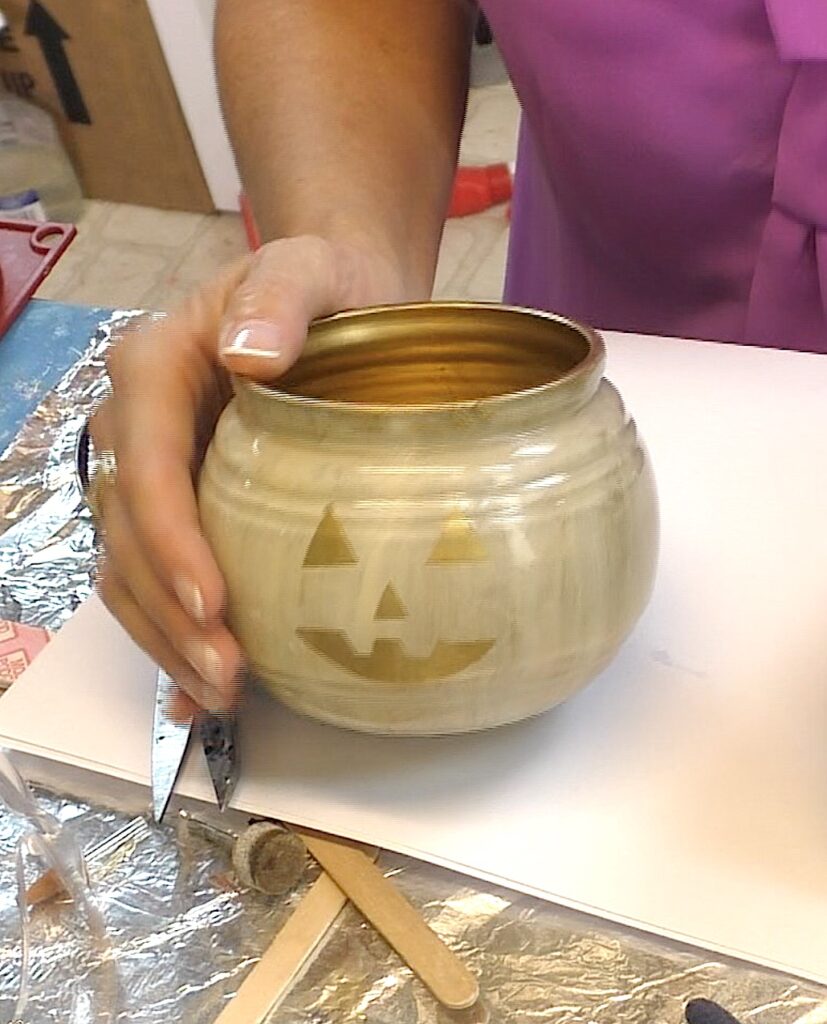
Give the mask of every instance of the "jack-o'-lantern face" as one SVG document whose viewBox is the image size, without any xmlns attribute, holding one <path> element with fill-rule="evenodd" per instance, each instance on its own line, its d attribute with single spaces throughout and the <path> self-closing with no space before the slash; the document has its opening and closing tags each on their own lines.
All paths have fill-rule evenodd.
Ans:
<svg viewBox="0 0 827 1024">
<path fill-rule="evenodd" d="M 347 603 L 372 619 L 372 645 L 360 651 L 351 638 L 351 629 L 298 626 L 296 634 L 312 651 L 350 673 L 368 680 L 411 684 L 432 682 L 458 674 L 483 658 L 495 644 L 494 639 L 448 639 L 437 637 L 427 652 L 411 653 L 400 635 L 377 635 L 402 629 L 417 612 L 406 606 L 402 588 L 386 575 L 384 563 L 380 569 L 382 580 L 377 577 L 376 567 L 366 572 L 360 559 L 333 507 L 327 507 L 306 551 L 302 569 L 324 574 L 329 585 L 332 579 L 331 574 L 349 570 L 358 575 L 354 598 Z M 432 590 L 446 583 L 446 578 L 439 579 L 439 571 L 452 567 L 473 574 L 488 558 L 486 548 L 470 521 L 459 513 L 445 521 L 423 568 L 433 574 L 427 584 Z M 366 610 L 359 596 L 370 596 L 372 582 L 371 610 Z M 472 577 L 466 585 L 473 591 L 475 585 Z M 456 593 L 456 601 L 462 602 L 462 594 Z M 378 580 L 381 590 L 375 588 Z"/>
</svg>

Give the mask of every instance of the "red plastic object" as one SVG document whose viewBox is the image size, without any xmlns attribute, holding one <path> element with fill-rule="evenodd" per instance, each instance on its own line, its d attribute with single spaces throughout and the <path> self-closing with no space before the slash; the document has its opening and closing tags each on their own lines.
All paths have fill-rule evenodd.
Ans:
<svg viewBox="0 0 827 1024">
<path fill-rule="evenodd" d="M 76 228 L 71 225 L 52 223 L 37 223 L 26 221 L 0 220 L 0 336 L 4 334 L 16 319 L 39 285 L 45 278 L 76 235 Z"/>
<path fill-rule="evenodd" d="M 240 208 L 248 244 L 250 251 L 255 252 L 261 245 L 261 238 L 254 217 L 250 203 L 245 194 L 241 193 L 239 198 L 240 200 Z"/>
<path fill-rule="evenodd" d="M 481 212 L 491 207 L 508 201 L 512 195 L 513 186 L 511 169 L 505 163 L 479 167 L 469 167 L 459 168 L 455 181 L 453 193 L 447 217 L 461 217 Z"/>
</svg>

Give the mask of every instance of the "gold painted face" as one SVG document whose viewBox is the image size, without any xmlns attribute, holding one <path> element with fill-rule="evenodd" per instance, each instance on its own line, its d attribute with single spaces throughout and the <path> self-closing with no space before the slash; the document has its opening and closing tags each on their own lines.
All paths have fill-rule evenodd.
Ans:
<svg viewBox="0 0 827 1024">
<path fill-rule="evenodd" d="M 343 629 L 298 627 L 297 635 L 313 651 L 354 675 L 371 680 L 408 684 L 432 682 L 452 676 L 468 668 L 486 655 L 494 645 L 494 639 L 470 641 L 438 640 L 429 655 L 415 656 L 407 653 L 400 638 L 381 637 L 374 640 L 372 650 L 365 655 L 358 652 Z M 488 559 L 486 548 L 470 521 L 460 513 L 445 522 L 426 564 L 432 566 L 481 563 Z M 303 567 L 331 569 L 358 565 L 357 555 L 332 507 L 327 507 L 306 552 Z M 408 618 L 408 611 L 390 580 L 382 593 L 374 614 L 375 621 L 400 621 Z"/>
</svg>

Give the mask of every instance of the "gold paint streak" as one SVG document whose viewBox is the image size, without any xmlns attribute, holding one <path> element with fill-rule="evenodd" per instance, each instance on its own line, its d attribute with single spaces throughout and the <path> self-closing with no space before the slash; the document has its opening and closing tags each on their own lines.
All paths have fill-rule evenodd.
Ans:
<svg viewBox="0 0 827 1024">
<path fill-rule="evenodd" d="M 328 506 L 310 543 L 303 563 L 303 567 L 332 567 L 358 564 L 358 559 L 339 521 L 333 511 L 332 506 Z"/>
<path fill-rule="evenodd" d="M 488 553 L 478 533 L 470 521 L 462 513 L 457 513 L 444 524 L 442 532 L 434 547 L 428 560 L 428 564 L 464 563 L 485 561 L 488 557 Z"/>
<path fill-rule="evenodd" d="M 371 653 L 364 655 L 358 654 L 345 634 L 339 630 L 299 628 L 296 633 L 312 650 L 353 674 L 372 681 L 411 684 L 431 682 L 456 675 L 484 657 L 493 646 L 495 640 L 484 640 L 473 642 L 439 641 L 429 656 L 417 657 L 406 654 L 398 638 L 380 638 L 375 641 Z"/>
<path fill-rule="evenodd" d="M 408 613 L 405 607 L 392 584 L 390 582 L 386 587 L 380 599 L 374 618 L 376 620 L 397 620 L 406 618 Z"/>
</svg>

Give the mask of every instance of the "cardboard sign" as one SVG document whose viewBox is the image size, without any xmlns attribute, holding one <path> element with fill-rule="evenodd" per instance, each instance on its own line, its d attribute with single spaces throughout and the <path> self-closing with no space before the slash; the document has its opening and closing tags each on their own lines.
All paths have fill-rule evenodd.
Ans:
<svg viewBox="0 0 827 1024">
<path fill-rule="evenodd" d="M 202 212 L 212 211 L 213 205 L 144 0 L 10 0 L 2 6 L 9 23 L 0 35 L 0 86 L 9 92 L 36 103 L 52 113 L 87 197 Z"/>
</svg>

